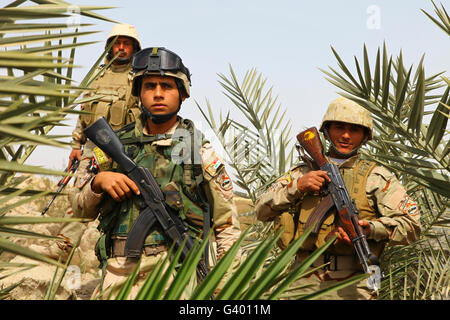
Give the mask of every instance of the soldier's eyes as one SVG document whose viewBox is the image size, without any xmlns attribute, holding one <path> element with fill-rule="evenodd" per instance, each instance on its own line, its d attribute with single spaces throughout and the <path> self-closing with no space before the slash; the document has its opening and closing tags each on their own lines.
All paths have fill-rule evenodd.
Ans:
<svg viewBox="0 0 450 320">
<path fill-rule="evenodd" d="M 164 83 L 160 85 L 165 89 L 170 89 L 174 87 L 170 84 L 168 83 Z"/>
<path fill-rule="evenodd" d="M 164 83 L 166 82 L 160 83 L 147 82 L 143 84 L 143 87 L 146 89 L 154 90 L 158 86 L 163 89 L 166 90 L 173 89 L 175 86 L 173 84 L 169 83 Z"/>
<path fill-rule="evenodd" d="M 147 82 L 147 83 L 144 84 L 144 88 L 149 89 L 154 89 L 156 86 L 156 84 Z"/>
</svg>

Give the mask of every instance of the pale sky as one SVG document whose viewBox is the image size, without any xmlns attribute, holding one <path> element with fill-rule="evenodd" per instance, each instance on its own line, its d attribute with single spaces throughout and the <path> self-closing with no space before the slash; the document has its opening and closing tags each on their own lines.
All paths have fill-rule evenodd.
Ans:
<svg viewBox="0 0 450 320">
<path fill-rule="evenodd" d="M 195 100 L 204 107 L 206 98 L 217 111 L 230 112 L 237 120 L 241 119 L 236 107 L 223 95 L 217 73 L 228 75 L 230 63 L 241 81 L 248 69 L 255 68 L 267 79 L 267 87 L 273 86 L 273 94 L 279 96 L 279 101 L 293 124 L 293 136 L 306 127 L 318 126 L 330 101 L 335 98 L 340 90 L 329 83 L 320 69 L 339 68 L 330 47 L 334 47 L 347 65 L 354 65 L 354 55 L 362 62 L 363 45 L 366 44 L 373 68 L 375 64 L 374 57 L 378 48 L 385 42 L 389 53 L 396 58 L 401 48 L 406 66 L 416 67 L 423 53 L 426 76 L 449 70 L 450 44 L 449 37 L 420 11 L 424 9 L 435 17 L 432 1 L 417 0 L 377 1 L 356 0 L 294 1 L 239 0 L 219 1 L 208 0 L 140 1 L 96 0 L 95 5 L 121 7 L 97 12 L 120 22 L 133 24 L 138 30 L 143 47 L 161 46 L 178 53 L 192 73 L 191 98 L 183 103 L 180 115 L 193 120 L 205 131 L 209 128 L 195 105 Z M 78 49 L 74 63 L 83 66 L 74 73 L 74 80 L 80 80 L 102 52 L 106 38 L 113 24 L 81 17 L 81 23 L 96 23 L 82 30 L 100 30 L 97 34 L 80 38 L 84 41 L 100 41 L 99 43 Z M 62 169 L 66 164 L 70 150 L 39 146 L 26 163 L 53 169 Z M 70 135 L 75 123 L 75 117 L 66 122 L 68 126 L 51 132 Z M 93 5 L 92 1 L 73 0 L 72 4 Z"/>
</svg>

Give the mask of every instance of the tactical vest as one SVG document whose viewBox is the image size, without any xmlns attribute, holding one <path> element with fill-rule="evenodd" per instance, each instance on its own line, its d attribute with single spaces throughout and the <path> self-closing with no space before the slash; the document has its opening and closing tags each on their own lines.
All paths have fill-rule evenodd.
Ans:
<svg viewBox="0 0 450 320">
<path fill-rule="evenodd" d="M 110 66 L 102 72 L 102 73 L 93 83 L 90 87 L 93 89 L 92 95 L 99 96 L 103 96 L 97 100 L 82 105 L 82 111 L 92 112 L 92 114 L 83 114 L 79 117 L 86 127 L 101 117 L 105 117 L 108 121 L 114 130 L 118 129 L 129 123 L 134 122 L 140 112 L 137 106 L 137 98 L 131 94 L 132 80 L 132 76 L 130 67 L 125 69 L 114 66 Z"/>
<path fill-rule="evenodd" d="M 357 160 L 356 164 L 351 168 L 339 168 L 351 199 L 354 199 L 360 215 L 360 219 L 371 220 L 375 220 L 377 217 L 375 209 L 370 206 L 366 192 L 367 179 L 376 164 L 366 160 Z M 337 223 L 336 214 L 331 213 L 322 224 L 318 234 L 309 236 L 302 246 L 303 250 L 311 251 L 321 246 L 326 242 L 326 238 L 333 229 L 337 227 Z M 298 223 L 294 238 L 297 239 L 303 232 L 308 218 L 322 198 L 318 196 L 308 194 L 303 199 L 297 208 L 295 209 L 298 213 Z M 328 253 L 338 255 L 355 255 L 353 247 L 342 244 L 330 246 L 327 250 Z M 379 256 L 384 248 L 384 244 L 375 242 L 374 240 L 368 240 L 369 247 L 373 253 Z"/>
<path fill-rule="evenodd" d="M 165 196 L 165 201 L 167 205 L 177 211 L 187 227 L 191 236 L 198 237 L 202 235 L 204 221 L 209 224 L 209 219 L 204 219 L 204 211 L 209 215 L 209 210 L 205 209 L 207 205 L 204 192 L 200 185 L 203 180 L 203 174 L 201 164 L 201 158 L 196 161 L 192 161 L 195 152 L 200 152 L 199 148 L 206 142 L 200 132 L 195 129 L 192 122 L 186 119 L 181 121 L 174 134 L 164 134 L 136 137 L 134 123 L 119 130 L 118 135 L 124 145 L 126 154 L 139 166 L 148 168 L 160 186 Z M 135 197 L 119 203 L 109 198 L 101 208 L 99 218 L 100 222 L 99 229 L 105 234 L 106 238 L 126 238 L 135 220 L 139 214 L 139 205 L 140 197 Z M 176 132 L 181 129 L 186 130 L 192 135 L 197 131 L 196 136 L 201 138 L 201 142 L 197 151 L 192 149 L 188 160 L 178 163 L 172 160 L 173 155 L 181 150 L 189 150 L 185 148 L 180 148 L 180 143 L 184 143 L 185 137 L 180 137 Z M 144 243 L 146 245 L 163 243 L 171 245 L 157 222 L 150 231 Z M 153 144 L 154 141 L 172 139 L 172 143 L 161 145 Z M 117 168 L 113 171 L 121 172 Z"/>
</svg>

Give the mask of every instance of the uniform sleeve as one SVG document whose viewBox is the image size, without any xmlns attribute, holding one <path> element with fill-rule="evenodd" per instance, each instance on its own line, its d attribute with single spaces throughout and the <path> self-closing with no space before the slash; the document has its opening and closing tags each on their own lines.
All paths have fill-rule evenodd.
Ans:
<svg viewBox="0 0 450 320">
<path fill-rule="evenodd" d="M 71 200 L 74 217 L 92 219 L 97 218 L 100 204 L 103 199 L 103 193 L 99 194 L 95 193 L 91 188 L 91 184 L 96 174 L 92 172 L 92 164 L 98 167 L 97 161 L 92 151 L 88 150 L 84 150 L 87 152 L 83 154 L 83 158 L 80 163 L 75 184 L 76 193 Z"/>
<path fill-rule="evenodd" d="M 83 132 L 85 128 L 81 119 L 81 116 L 79 116 L 76 124 L 75 128 L 72 133 L 72 148 L 75 149 L 81 149 L 81 146 L 85 144 L 87 139 Z"/>
<path fill-rule="evenodd" d="M 72 149 L 81 149 L 81 146 L 85 144 L 88 138 L 84 135 L 83 131 L 86 127 L 86 124 L 82 120 L 79 114 L 75 128 L 72 132 Z M 85 90 L 82 95 L 83 98 L 88 98 L 94 96 L 94 91 L 90 90 Z M 91 89 L 98 89 L 98 78 L 92 82 L 90 86 Z M 81 111 L 85 110 L 87 105 L 92 102 L 88 102 L 81 105 Z M 101 69 L 101 67 L 97 67 L 96 72 L 91 76 L 94 77 Z"/>
<path fill-rule="evenodd" d="M 370 221 L 375 228 L 370 237 L 377 241 L 388 241 L 388 245 L 404 245 L 413 243 L 418 239 L 421 230 L 420 221 L 420 211 L 416 202 L 409 196 L 404 188 L 393 174 L 383 167 L 378 166 L 373 169 L 368 178 L 366 190 L 370 204 L 377 209 L 379 216 L 375 221 Z"/>
<path fill-rule="evenodd" d="M 271 221 L 277 216 L 286 211 L 288 211 L 291 206 L 303 198 L 304 194 L 299 191 L 297 187 L 297 180 L 307 172 L 308 168 L 305 166 L 302 166 L 293 168 L 280 178 L 273 184 L 262 194 L 258 198 L 255 204 L 255 209 L 257 218 L 262 221 Z"/>
<path fill-rule="evenodd" d="M 229 249 L 239 237 L 241 233 L 237 210 L 233 197 L 233 188 L 231 180 L 225 169 L 224 163 L 217 155 L 210 144 L 205 144 L 201 150 L 203 173 L 206 181 L 205 188 L 206 194 L 213 204 L 212 214 L 214 223 L 213 225 L 217 246 L 217 254 L 218 258 L 222 257 Z M 240 250 L 238 254 L 240 257 Z"/>
</svg>

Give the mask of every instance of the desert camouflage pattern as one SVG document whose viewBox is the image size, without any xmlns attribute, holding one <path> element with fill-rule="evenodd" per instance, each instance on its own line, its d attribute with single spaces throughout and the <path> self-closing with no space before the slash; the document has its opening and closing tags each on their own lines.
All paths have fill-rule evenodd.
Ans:
<svg viewBox="0 0 450 320">
<path fill-rule="evenodd" d="M 368 238 L 369 245 L 376 254 L 380 255 L 385 245 L 406 245 L 415 242 L 420 234 L 420 211 L 416 202 L 411 198 L 395 176 L 385 168 L 374 164 L 366 175 L 363 196 L 351 190 L 358 185 L 347 175 L 342 175 L 351 196 L 357 196 L 356 203 L 362 219 L 370 220 L 374 229 Z M 257 218 L 262 221 L 274 221 L 283 224 L 289 228 L 289 224 L 293 227 L 292 215 L 303 204 L 308 207 L 312 205 L 309 199 L 314 198 L 309 194 L 303 194 L 297 188 L 297 180 L 311 170 L 307 165 L 302 164 L 292 168 L 264 192 L 257 200 L 255 206 Z M 320 269 L 307 278 L 303 278 L 294 283 L 295 286 L 310 284 L 315 285 L 313 292 L 319 287 L 323 289 L 339 281 L 347 279 L 351 276 L 363 272 L 352 247 L 348 246 L 347 253 L 343 247 L 332 245 L 327 250 L 326 254 L 337 256 L 338 262 L 337 269 L 330 270 Z M 367 299 L 374 298 L 373 293 L 367 287 L 365 280 L 344 290 L 337 291 L 324 298 L 335 299 Z M 321 243 L 317 243 L 318 239 L 307 239 L 306 246 L 316 243 L 316 246 L 303 247 L 297 254 L 297 264 L 311 253 L 316 247 L 325 242 L 318 233 Z M 356 168 L 361 162 L 358 154 L 339 164 L 329 158 L 329 161 L 338 165 L 342 173 Z M 325 235 L 335 228 L 334 221 L 336 217 L 332 215 L 325 220 L 320 232 Z M 301 232 L 302 228 L 301 221 L 305 218 L 300 218 L 295 239 Z M 313 266 L 320 266 L 328 261 L 316 261 Z M 358 179 L 354 170 L 354 180 Z"/>
<path fill-rule="evenodd" d="M 129 123 L 134 122 L 136 118 L 140 113 L 138 106 L 138 99 L 131 94 L 132 76 L 131 63 L 126 65 L 112 65 L 105 69 L 99 77 L 94 81 L 90 87 L 92 90 L 85 92 L 84 98 L 93 97 L 99 97 L 96 100 L 85 103 L 81 105 L 81 110 L 92 113 L 93 114 L 83 114 L 78 117 L 76 126 L 72 133 L 72 148 L 79 149 L 86 143 L 86 138 L 83 132 L 84 129 L 101 117 L 105 117 L 115 131 Z"/>
<path fill-rule="evenodd" d="M 405 189 L 394 175 L 385 168 L 380 166 L 375 166 L 368 177 L 365 191 L 370 205 L 374 208 L 377 213 L 377 218 L 370 221 L 374 226 L 374 231 L 370 238 L 372 238 L 377 241 L 386 241 L 388 245 L 403 245 L 410 244 L 416 241 L 420 233 L 420 211 L 415 201 L 407 194 Z M 272 220 L 283 212 L 288 211 L 294 203 L 300 201 L 306 195 L 299 192 L 297 188 L 297 180 L 311 169 L 306 166 L 296 166 L 289 171 L 286 175 L 282 177 L 257 199 L 255 206 L 257 216 L 259 220 L 264 221 Z M 336 164 L 342 169 L 349 168 L 355 165 L 359 159 L 359 154 L 345 161 L 340 165 Z"/>
</svg>

